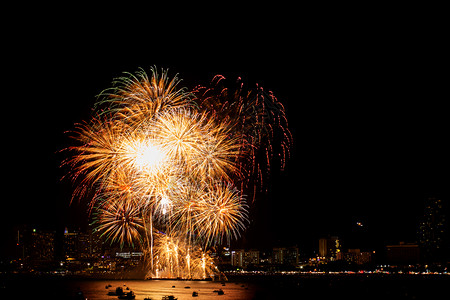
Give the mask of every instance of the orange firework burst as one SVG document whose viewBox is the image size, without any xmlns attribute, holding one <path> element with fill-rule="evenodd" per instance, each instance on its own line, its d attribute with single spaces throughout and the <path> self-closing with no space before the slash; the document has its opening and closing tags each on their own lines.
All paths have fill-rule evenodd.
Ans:
<svg viewBox="0 0 450 300">
<path fill-rule="evenodd" d="M 203 236 L 206 244 L 212 244 L 216 241 L 221 242 L 225 236 L 229 243 L 231 237 L 237 238 L 239 235 L 239 231 L 245 229 L 245 222 L 248 221 L 247 216 L 246 203 L 237 190 L 230 185 L 224 185 L 219 183 L 209 186 L 207 191 L 199 202 L 199 213 L 196 219 L 196 226 L 198 229 L 201 236 Z"/>
<path fill-rule="evenodd" d="M 183 88 L 177 88 L 181 80 L 176 76 L 170 80 L 167 71 L 162 71 L 160 75 L 156 68 L 151 68 L 152 75 L 151 77 L 141 68 L 136 74 L 125 73 L 127 76 L 120 77 L 113 82 L 113 87 L 104 91 L 101 95 L 105 97 L 99 104 L 108 108 L 106 111 L 110 113 L 114 113 L 114 117 L 122 119 L 137 127 L 162 111 L 175 108 L 188 107 L 192 105 L 191 101 L 192 95 Z"/>
<path fill-rule="evenodd" d="M 98 224 L 98 230 L 105 236 L 107 240 L 111 240 L 111 242 L 117 241 L 122 245 L 126 242 L 133 246 L 135 242 L 141 243 L 142 230 L 144 229 L 142 216 L 138 206 L 130 199 L 124 198 L 109 198 L 103 201 L 102 202 L 96 213 L 97 217 L 96 221 Z"/>
<path fill-rule="evenodd" d="M 181 167 L 185 168 L 185 172 L 203 181 L 213 178 L 229 179 L 229 174 L 236 171 L 234 162 L 239 153 L 239 147 L 238 140 L 232 137 L 228 126 L 224 123 L 219 123 L 212 119 L 205 113 L 197 113 L 184 109 L 175 109 L 160 115 L 158 119 L 152 124 L 157 139 L 161 142 L 161 146 L 170 157 L 175 161 L 179 162 Z"/>
</svg>

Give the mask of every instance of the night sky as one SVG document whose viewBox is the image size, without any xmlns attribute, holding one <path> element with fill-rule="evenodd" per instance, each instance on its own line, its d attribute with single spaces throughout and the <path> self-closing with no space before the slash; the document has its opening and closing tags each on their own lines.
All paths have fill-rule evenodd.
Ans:
<svg viewBox="0 0 450 300">
<path fill-rule="evenodd" d="M 420 23 L 387 24 L 376 18 L 352 20 L 337 18 L 326 22 L 321 19 L 296 17 L 272 19 L 258 15 L 248 25 L 242 24 L 242 13 L 235 22 L 210 24 L 214 18 L 186 26 L 188 19 L 170 29 L 171 24 L 123 24 L 102 22 L 100 27 L 92 27 L 77 17 L 61 16 L 44 20 L 36 17 L 7 36 L 5 60 L 8 64 L 2 86 L 2 138 L 4 170 L 1 230 L 9 236 L 13 226 L 25 223 L 58 230 L 67 226 L 74 228 L 86 223 L 83 204 L 69 205 L 72 189 L 70 180 L 60 180 L 69 170 L 59 167 L 66 154 L 58 152 L 72 144 L 66 132 L 74 128 L 74 123 L 89 119 L 97 95 L 124 71 L 134 72 L 140 67 L 148 70 L 152 66 L 168 68 L 171 75 L 178 73 L 183 85 L 191 88 L 197 84 L 207 84 L 215 74 L 222 74 L 231 82 L 240 76 L 249 87 L 258 84 L 273 92 L 285 106 L 294 143 L 285 173 L 274 170 L 267 185 L 268 193 L 259 195 L 252 206 L 251 225 L 238 245 L 253 247 L 296 244 L 308 251 L 318 247 L 318 239 L 329 234 L 341 236 L 349 247 L 377 247 L 389 242 L 414 241 L 426 196 L 436 194 L 447 200 L 449 193 L 448 99 L 447 84 L 444 80 L 443 43 L 438 33 Z M 356 226 L 357 221 L 364 223 L 364 230 Z M 438 29 L 438 23 L 429 26 Z"/>
</svg>

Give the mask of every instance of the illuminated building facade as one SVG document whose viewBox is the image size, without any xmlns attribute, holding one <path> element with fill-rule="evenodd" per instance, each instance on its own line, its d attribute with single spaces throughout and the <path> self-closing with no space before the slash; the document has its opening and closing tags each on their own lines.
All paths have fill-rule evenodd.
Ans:
<svg viewBox="0 0 450 300">
<path fill-rule="evenodd" d="M 298 265 L 298 256 L 299 256 L 297 247 L 289 247 L 287 248 L 274 248 L 273 250 L 272 257 L 272 261 L 274 264 L 289 265 Z"/>
<path fill-rule="evenodd" d="M 422 255 L 425 262 L 434 262 L 439 261 L 445 258 L 446 254 L 449 250 L 447 246 L 449 241 L 446 238 L 447 226 L 446 217 L 444 213 L 444 202 L 440 199 L 433 197 L 426 198 L 424 213 L 422 220 L 419 225 L 418 234 L 418 239 Z"/>
<path fill-rule="evenodd" d="M 69 232 L 67 228 L 66 228 L 64 232 L 63 243 L 64 258 L 67 260 L 75 260 L 78 256 L 78 232 Z"/>
<path fill-rule="evenodd" d="M 244 250 L 240 249 L 241 250 L 237 250 L 231 251 L 231 262 L 232 266 L 239 267 L 244 267 Z"/>
<path fill-rule="evenodd" d="M 97 231 L 87 232 L 79 232 L 77 231 L 69 232 L 67 227 L 64 232 L 63 243 L 64 258 L 67 260 L 82 260 L 98 258 L 103 254 L 103 242 L 100 237 Z"/>
<path fill-rule="evenodd" d="M 359 249 L 348 249 L 346 253 L 340 252 L 340 255 L 338 255 L 339 258 L 344 260 L 348 262 L 354 263 L 359 265 L 371 263 L 372 262 L 372 258 L 373 252 L 368 252 L 370 251 L 363 252 Z"/>
<path fill-rule="evenodd" d="M 419 247 L 417 244 L 413 244 L 405 243 L 401 242 L 400 244 L 396 245 L 390 245 L 386 246 L 387 250 L 387 261 L 392 264 L 415 264 L 419 263 L 419 259 L 420 253 Z"/>
<path fill-rule="evenodd" d="M 47 265 L 55 260 L 55 232 L 43 230 L 36 228 L 31 228 L 25 225 L 18 227 L 17 229 L 16 242 L 17 252 L 17 258 L 21 263 L 23 267 L 30 267 L 34 268 Z"/>
<path fill-rule="evenodd" d="M 319 256 L 331 260 L 336 260 L 336 259 L 338 255 L 341 251 L 341 245 L 338 237 L 334 236 L 326 238 L 321 238 L 319 241 Z"/>
<path fill-rule="evenodd" d="M 45 263 L 54 261 L 55 257 L 55 232 L 51 231 L 45 231 L 41 230 L 33 229 L 31 234 L 30 255 L 30 260 L 36 263 Z"/>
<path fill-rule="evenodd" d="M 250 250 L 245 252 L 245 259 L 246 265 L 250 265 L 251 264 L 256 265 L 260 263 L 260 251 L 256 250 Z"/>
<path fill-rule="evenodd" d="M 258 250 L 251 250 L 247 251 L 240 249 L 239 250 L 231 251 L 231 262 L 232 266 L 245 268 L 249 265 L 256 265 L 260 263 L 260 251 Z"/>
</svg>

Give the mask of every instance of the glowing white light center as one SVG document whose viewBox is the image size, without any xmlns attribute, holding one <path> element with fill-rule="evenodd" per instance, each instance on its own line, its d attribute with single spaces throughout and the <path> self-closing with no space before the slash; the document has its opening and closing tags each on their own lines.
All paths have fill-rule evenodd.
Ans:
<svg viewBox="0 0 450 300">
<path fill-rule="evenodd" d="M 170 204 L 170 200 L 167 197 L 163 196 L 160 203 L 162 208 L 162 213 L 165 215 L 167 213 L 167 209 L 168 209 Z"/>
<path fill-rule="evenodd" d="M 152 170 L 158 167 L 165 161 L 166 157 L 165 153 L 162 151 L 160 147 L 154 145 L 149 142 L 138 142 L 128 146 L 127 149 L 132 157 L 135 167 L 141 169 L 153 171 Z"/>
<path fill-rule="evenodd" d="M 158 165 L 163 161 L 165 156 L 164 155 L 157 147 L 151 145 L 147 145 L 141 149 L 136 158 L 136 162 L 139 166 L 144 167 L 154 167 Z"/>
</svg>

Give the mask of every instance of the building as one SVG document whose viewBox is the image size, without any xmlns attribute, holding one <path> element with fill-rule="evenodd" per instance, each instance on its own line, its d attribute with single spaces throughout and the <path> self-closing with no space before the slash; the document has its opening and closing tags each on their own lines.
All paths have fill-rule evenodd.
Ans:
<svg viewBox="0 0 450 300">
<path fill-rule="evenodd" d="M 360 265 L 370 263 L 372 262 L 372 256 L 373 252 L 363 252 L 362 253 L 360 249 L 348 249 L 348 251 L 344 253 L 342 252 L 338 255 L 338 259 L 342 259 L 348 262 L 354 263 Z"/>
<path fill-rule="evenodd" d="M 34 263 L 43 264 L 41 263 L 46 263 L 54 261 L 55 257 L 55 232 L 51 231 L 45 231 L 36 229 L 32 229 L 31 236 L 31 243 L 29 247 L 30 251 L 30 260 Z"/>
<path fill-rule="evenodd" d="M 118 249 L 115 253 L 115 257 L 118 258 L 129 259 L 140 260 L 143 255 L 144 255 L 143 252 L 139 251 L 130 251 L 128 248 L 126 252 L 122 249 Z"/>
<path fill-rule="evenodd" d="M 237 250 L 231 251 L 231 262 L 232 266 L 243 268 L 245 268 L 249 265 L 256 265 L 260 263 L 260 252 L 257 250 L 252 250 L 246 251 L 242 249 Z"/>
<path fill-rule="evenodd" d="M 297 266 L 299 260 L 298 247 L 289 247 L 287 248 L 273 248 L 272 257 L 272 262 L 275 264 L 288 265 Z"/>
<path fill-rule="evenodd" d="M 48 265 L 55 260 L 55 231 L 48 231 L 37 228 L 32 228 L 26 225 L 22 225 L 17 228 L 16 242 L 17 252 L 16 258 L 20 262 L 22 267 L 40 268 Z"/>
<path fill-rule="evenodd" d="M 78 253 L 77 254 L 78 259 L 83 260 L 89 259 L 92 257 L 91 252 L 91 246 L 92 242 L 91 239 L 91 235 L 90 233 L 86 233 L 80 232 L 79 234 L 78 232 L 77 249 Z"/>
<path fill-rule="evenodd" d="M 272 255 L 272 262 L 275 264 L 283 264 L 284 256 L 285 252 L 285 248 L 273 248 Z"/>
<path fill-rule="evenodd" d="M 90 239 L 90 254 L 91 258 L 99 258 L 103 256 L 104 252 L 105 245 L 100 233 L 97 229 L 93 229 L 91 232 Z"/>
<path fill-rule="evenodd" d="M 225 269 L 229 268 L 230 265 L 232 265 L 231 256 L 231 252 L 229 247 L 224 247 L 217 249 L 217 252 L 215 253 L 215 257 L 216 265 L 220 266 L 221 268 Z"/>
<path fill-rule="evenodd" d="M 244 253 L 245 251 L 241 249 L 237 250 L 235 250 L 231 251 L 231 262 L 232 266 L 239 267 L 244 267 Z"/>
<path fill-rule="evenodd" d="M 339 238 L 337 236 L 333 236 L 331 237 L 325 238 L 321 238 L 319 241 L 319 255 L 320 257 L 324 257 L 329 260 L 336 260 L 336 259 L 338 255 L 341 251 L 341 246 Z"/>
<path fill-rule="evenodd" d="M 444 213 L 444 202 L 440 199 L 433 197 L 426 198 L 425 204 L 424 215 L 419 225 L 418 232 L 418 239 L 423 258 L 425 262 L 435 262 L 443 260 L 449 251 L 448 246 L 448 241 L 446 238 L 447 226 L 446 221 L 446 217 Z"/>
<path fill-rule="evenodd" d="M 65 260 L 76 260 L 78 257 L 78 232 L 69 232 L 67 228 L 65 228 L 63 240 L 63 248 L 64 256 Z"/>
<path fill-rule="evenodd" d="M 390 245 L 386 246 L 387 256 L 386 254 L 387 261 L 391 264 L 419 264 L 420 254 L 419 247 L 417 244 L 413 244 L 405 243 L 401 242 L 400 244 L 396 245 Z"/>
<path fill-rule="evenodd" d="M 88 232 L 79 232 L 77 231 L 69 232 L 67 228 L 64 230 L 63 245 L 64 256 L 65 260 L 86 260 L 98 258 L 103 255 L 103 242 L 100 237 L 99 233 L 95 230 Z"/>
<path fill-rule="evenodd" d="M 251 264 L 254 265 L 256 265 L 260 263 L 260 252 L 257 250 L 248 250 L 250 251 L 246 251 L 244 255 L 245 255 L 244 262 L 245 260 L 245 266 L 247 266 Z"/>
<path fill-rule="evenodd" d="M 366 251 L 365 252 L 361 252 L 359 257 L 357 261 L 357 264 L 368 264 L 372 262 L 373 258 L 373 256 L 374 252 Z"/>
</svg>

